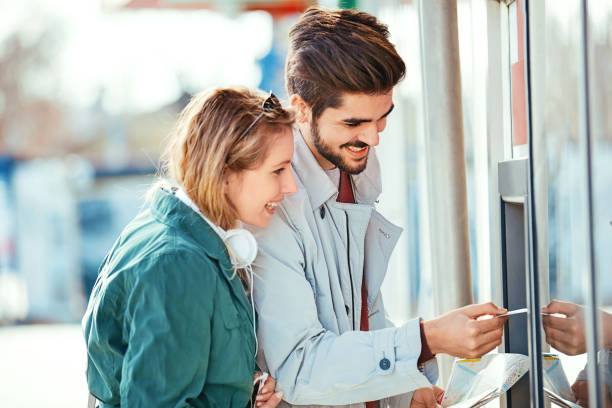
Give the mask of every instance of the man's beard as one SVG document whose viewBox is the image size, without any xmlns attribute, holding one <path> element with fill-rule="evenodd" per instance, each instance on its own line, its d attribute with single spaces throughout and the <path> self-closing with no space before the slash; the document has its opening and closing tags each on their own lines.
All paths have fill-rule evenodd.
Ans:
<svg viewBox="0 0 612 408">
<path fill-rule="evenodd" d="M 355 175 L 361 173 L 366 168 L 367 162 L 367 156 L 355 167 L 351 167 L 341 154 L 334 152 L 330 146 L 324 142 L 320 136 L 319 130 L 316 121 L 313 121 L 310 126 L 311 130 L 311 135 L 313 143 L 319 154 L 338 168 L 346 173 Z M 344 147 L 352 146 L 359 147 L 363 147 L 370 146 L 362 142 L 350 142 L 340 146 L 340 151 Z"/>
</svg>

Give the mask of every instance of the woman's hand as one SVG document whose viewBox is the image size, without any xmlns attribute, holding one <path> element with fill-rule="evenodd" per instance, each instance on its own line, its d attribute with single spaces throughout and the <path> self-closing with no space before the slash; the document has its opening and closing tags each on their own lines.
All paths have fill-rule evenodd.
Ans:
<svg viewBox="0 0 612 408">
<path fill-rule="evenodd" d="M 268 375 L 265 381 L 262 385 L 258 380 L 254 386 L 259 387 L 255 400 L 257 408 L 275 408 L 281 401 L 283 396 L 282 392 L 274 392 L 275 386 L 275 379 Z M 261 372 L 254 375 L 254 380 L 262 374 Z"/>
</svg>

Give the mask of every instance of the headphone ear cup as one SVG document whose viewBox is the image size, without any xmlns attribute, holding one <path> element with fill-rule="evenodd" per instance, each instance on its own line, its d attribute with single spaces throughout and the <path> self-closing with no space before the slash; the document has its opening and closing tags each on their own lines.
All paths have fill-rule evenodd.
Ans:
<svg viewBox="0 0 612 408">
<path fill-rule="evenodd" d="M 216 232 L 220 236 L 227 248 L 233 265 L 238 268 L 245 268 L 252 264 L 257 254 L 258 249 L 256 240 L 249 230 L 239 228 L 225 231 L 220 227 L 214 224 L 207 219 L 193 202 L 182 189 L 178 188 L 174 192 L 177 198 L 178 198 L 206 220 L 206 221 Z"/>
<path fill-rule="evenodd" d="M 234 265 L 239 268 L 244 268 L 252 264 L 256 257 L 258 249 L 257 243 L 251 232 L 245 229 L 239 228 L 226 231 L 223 238 L 224 242 L 228 248 Z"/>
</svg>

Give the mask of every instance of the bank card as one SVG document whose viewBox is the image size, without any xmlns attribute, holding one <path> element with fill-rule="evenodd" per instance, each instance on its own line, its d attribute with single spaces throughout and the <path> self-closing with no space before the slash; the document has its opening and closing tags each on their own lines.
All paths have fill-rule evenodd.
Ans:
<svg viewBox="0 0 612 408">
<path fill-rule="evenodd" d="M 517 309 L 512 311 L 508 311 L 508 312 L 504 314 L 497 315 L 494 317 L 504 317 L 513 315 L 518 314 L 527 313 L 528 309 L 526 308 L 520 308 L 522 309 Z"/>
</svg>

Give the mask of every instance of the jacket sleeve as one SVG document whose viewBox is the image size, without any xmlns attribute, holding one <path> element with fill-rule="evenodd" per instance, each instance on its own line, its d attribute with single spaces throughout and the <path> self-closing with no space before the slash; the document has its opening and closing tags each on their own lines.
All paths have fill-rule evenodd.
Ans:
<svg viewBox="0 0 612 408">
<path fill-rule="evenodd" d="M 420 336 L 418 319 L 412 320 L 398 328 L 387 328 L 368 332 L 350 331 L 340 335 L 324 329 L 318 319 L 313 287 L 305 277 L 306 259 L 303 252 L 299 232 L 290 226 L 280 211 L 267 228 L 256 232 L 260 250 L 255 269 L 256 275 L 254 296 L 259 318 L 258 335 L 262 349 L 261 357 L 274 377 L 287 402 L 298 405 L 316 404 L 329 405 L 340 405 L 379 399 L 408 392 L 432 385 L 417 367 L 417 360 L 420 354 Z"/>
<path fill-rule="evenodd" d="M 379 291 L 372 308 L 370 315 L 370 322 L 372 325 L 372 319 L 375 315 L 375 319 L 382 319 L 382 321 L 377 323 L 378 327 L 394 328 L 395 326 L 393 322 L 389 319 L 385 313 L 385 309 L 383 304 L 382 293 Z M 409 407 L 413 396 L 413 391 L 389 397 L 387 402 L 390 408 L 394 408 Z M 430 382 L 432 384 L 436 384 L 438 377 L 438 366 L 435 358 L 423 364 L 423 365 L 420 369 Z M 420 335 L 417 340 L 420 342 Z"/>
<path fill-rule="evenodd" d="M 216 274 L 203 271 L 187 261 L 190 257 L 166 256 L 150 260 L 150 264 L 134 283 L 128 299 L 124 330 L 130 337 L 122 369 L 120 389 L 122 406 L 170 407 L 190 407 L 190 401 L 201 393 L 206 379 L 211 340 L 211 320 L 216 280 Z M 180 277 L 172 276 L 179 273 Z"/>
</svg>

